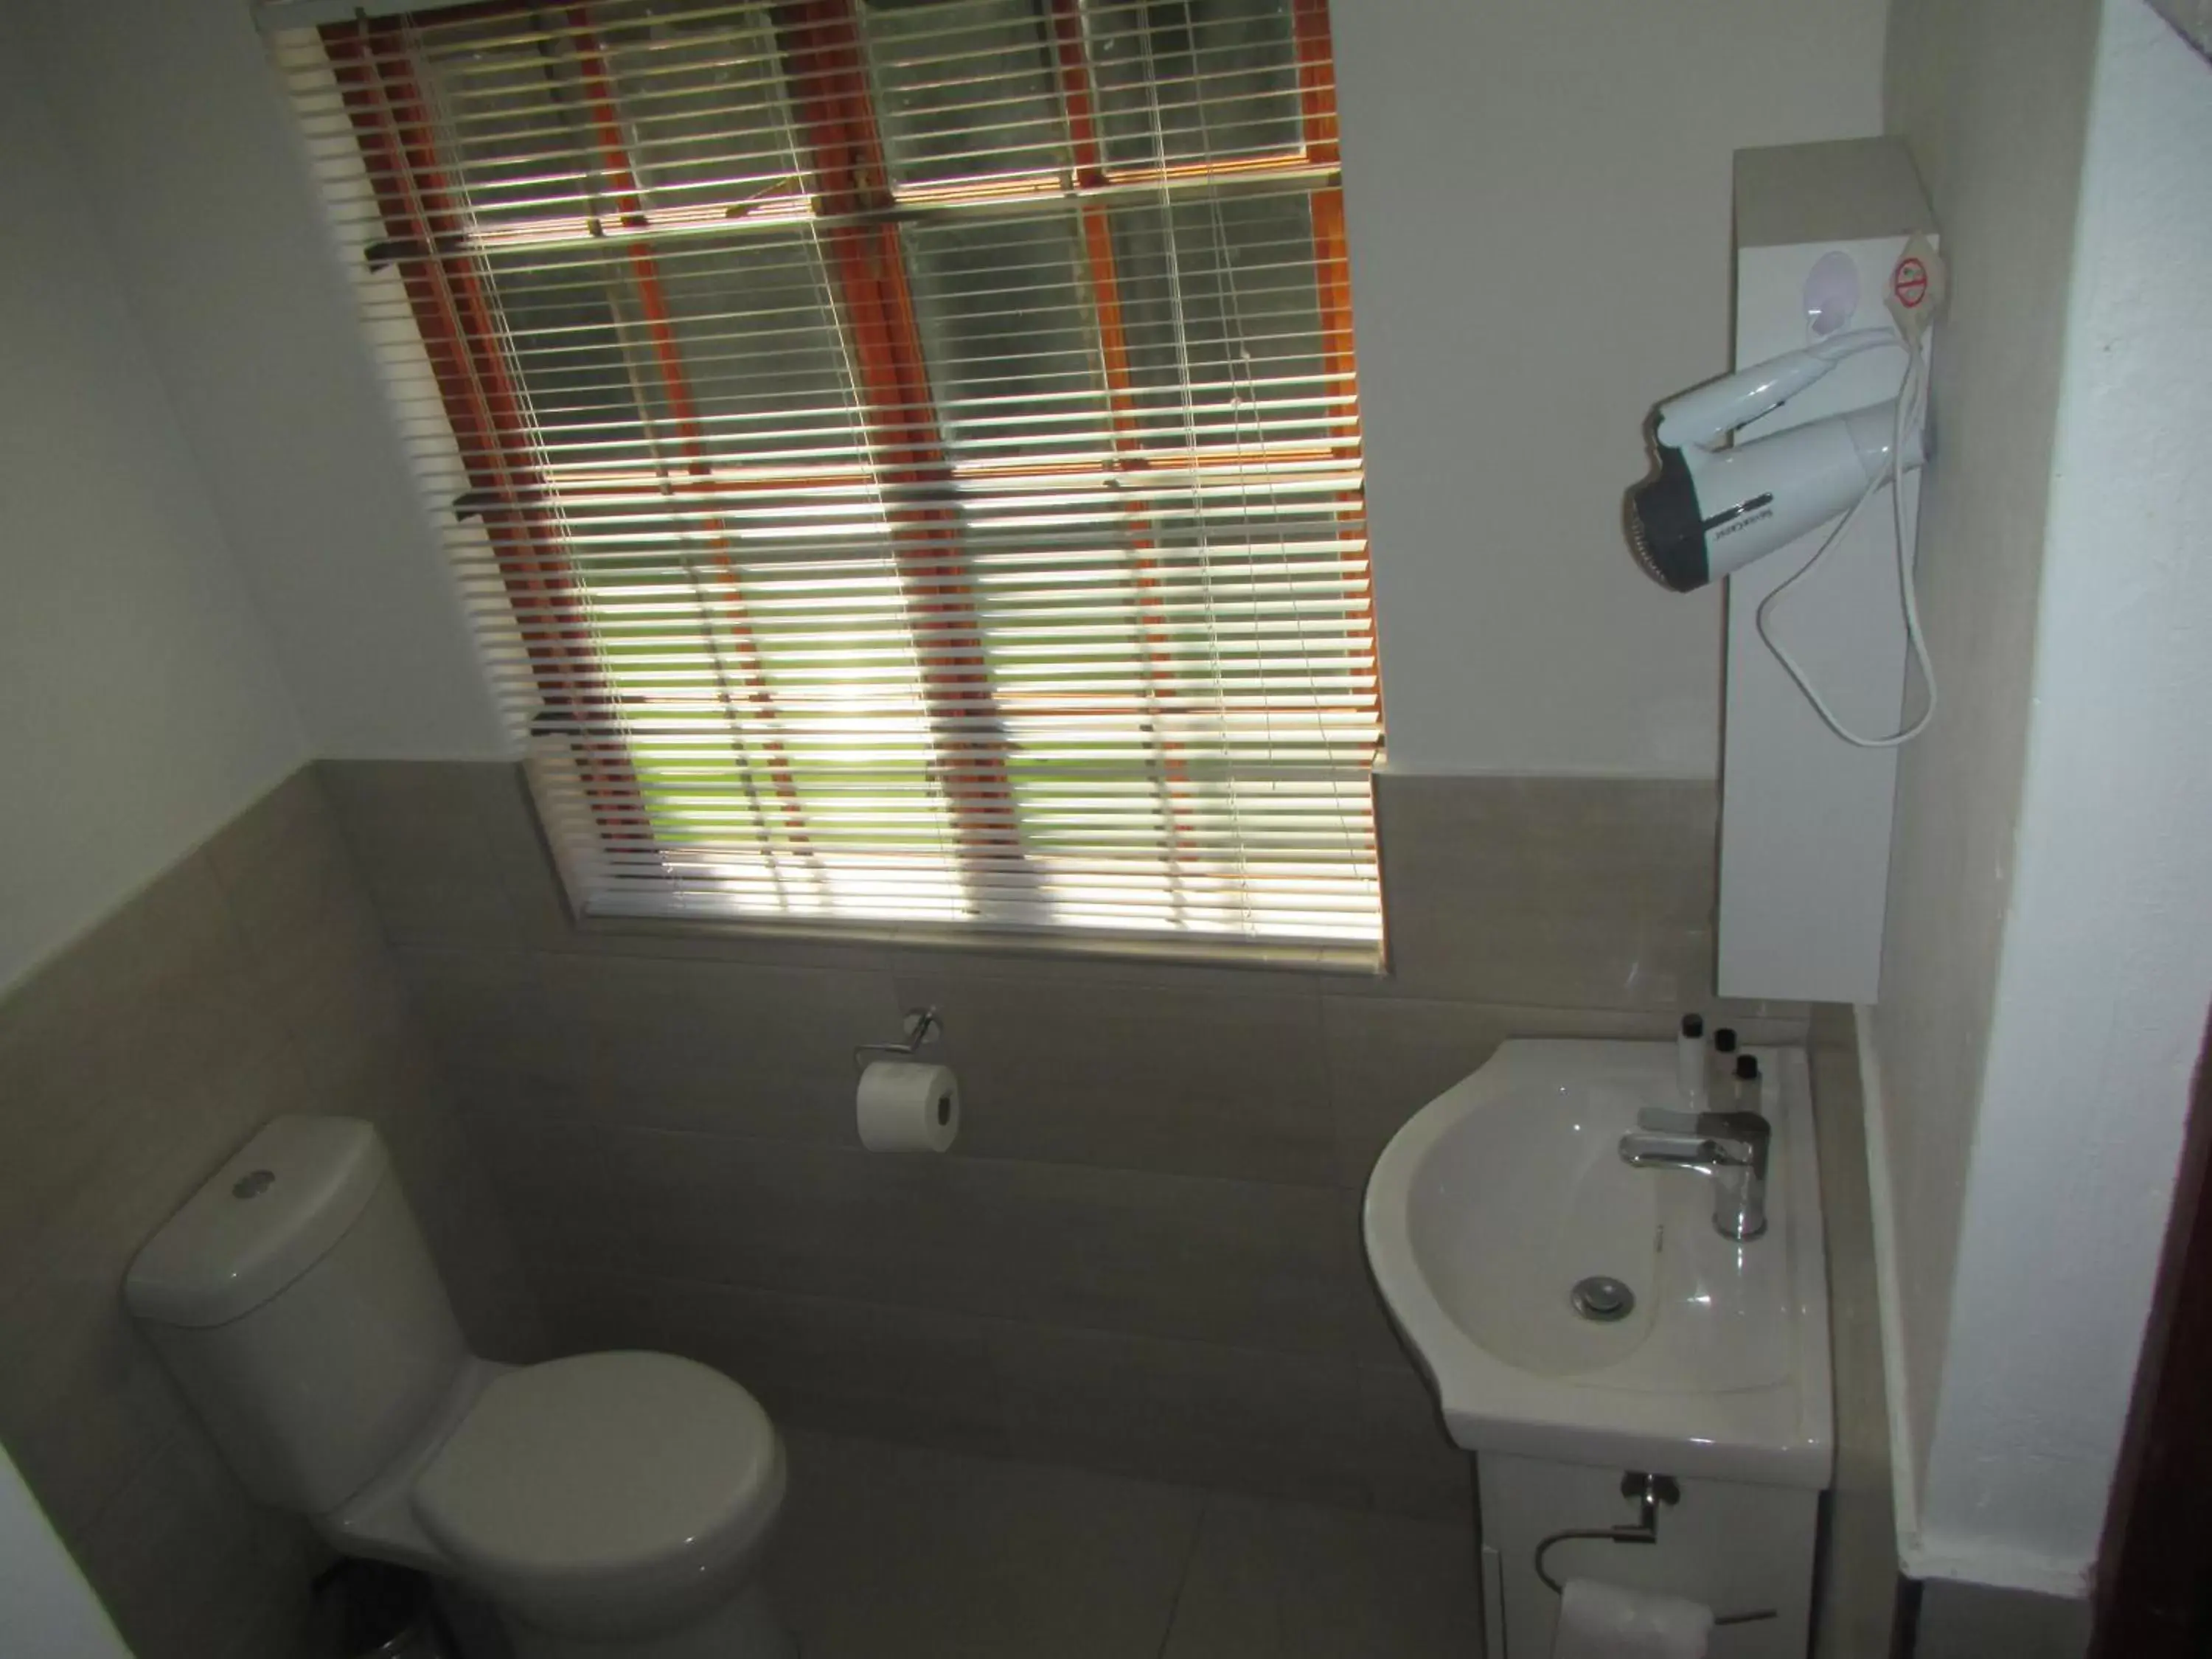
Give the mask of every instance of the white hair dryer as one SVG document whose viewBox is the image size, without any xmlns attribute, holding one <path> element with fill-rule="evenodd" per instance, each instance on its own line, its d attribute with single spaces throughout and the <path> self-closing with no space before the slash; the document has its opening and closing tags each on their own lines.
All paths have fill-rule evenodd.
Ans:
<svg viewBox="0 0 2212 1659">
<path fill-rule="evenodd" d="M 1897 419 L 1890 401 L 1808 422 L 1752 441 L 1721 447 L 1736 428 L 1771 411 L 1859 351 L 1906 343 L 1888 329 L 1857 330 L 1741 369 L 1658 404 L 1648 433 L 1656 463 L 1652 475 L 1628 492 L 1626 521 L 1631 548 L 1646 572 L 1670 590 L 1686 592 L 1732 573 L 1849 510 L 1893 471 L 1893 447 L 1901 447 L 1901 471 L 1923 465 L 1921 428 L 1916 422 L 1897 444 Z"/>
</svg>

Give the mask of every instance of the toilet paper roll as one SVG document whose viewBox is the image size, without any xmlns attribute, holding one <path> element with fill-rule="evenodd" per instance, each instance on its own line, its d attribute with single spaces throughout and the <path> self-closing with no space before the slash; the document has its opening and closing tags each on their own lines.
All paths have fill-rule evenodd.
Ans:
<svg viewBox="0 0 2212 1659">
<path fill-rule="evenodd" d="M 881 1060 L 866 1066 L 857 1090 L 857 1124 L 861 1142 L 869 1151 L 943 1152 L 953 1144 L 959 1125 L 960 1100 L 957 1079 L 948 1067 L 916 1061 Z"/>
</svg>

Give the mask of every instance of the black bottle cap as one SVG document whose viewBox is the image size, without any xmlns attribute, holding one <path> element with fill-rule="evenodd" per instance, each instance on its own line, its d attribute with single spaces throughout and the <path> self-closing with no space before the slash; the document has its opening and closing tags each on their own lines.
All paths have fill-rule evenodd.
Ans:
<svg viewBox="0 0 2212 1659">
<path fill-rule="evenodd" d="M 1759 1076 L 1759 1066 L 1755 1055 L 1741 1054 L 1735 1060 L 1735 1074 L 1739 1080 L 1756 1080 Z"/>
<path fill-rule="evenodd" d="M 1723 1027 L 1716 1030 L 1713 1038 L 1713 1046 L 1717 1052 L 1724 1054 L 1735 1053 L 1738 1045 L 1737 1034 L 1734 1029 Z"/>
<path fill-rule="evenodd" d="M 1691 1038 L 1701 1037 L 1704 1034 L 1704 1022 L 1701 1015 L 1692 1013 L 1682 1016 L 1680 1024 L 1680 1030 L 1682 1036 Z"/>
</svg>

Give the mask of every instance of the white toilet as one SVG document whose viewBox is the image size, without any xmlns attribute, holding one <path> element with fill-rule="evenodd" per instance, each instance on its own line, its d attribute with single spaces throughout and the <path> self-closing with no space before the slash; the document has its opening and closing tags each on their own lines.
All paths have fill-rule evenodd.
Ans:
<svg viewBox="0 0 2212 1659">
<path fill-rule="evenodd" d="M 244 1480 L 262 1500 L 307 1515 L 338 1552 L 426 1569 L 471 1585 L 498 1607 L 523 1659 L 787 1659 L 797 1649 L 771 1614 L 753 1571 L 776 1522 L 787 1478 L 781 1443 L 765 1413 L 744 1389 L 711 1368 L 666 1354 L 605 1352 L 515 1369 L 471 1356 L 377 1132 L 365 1121 L 285 1115 L 264 1127 L 142 1249 L 126 1278 L 125 1297 Z"/>
</svg>

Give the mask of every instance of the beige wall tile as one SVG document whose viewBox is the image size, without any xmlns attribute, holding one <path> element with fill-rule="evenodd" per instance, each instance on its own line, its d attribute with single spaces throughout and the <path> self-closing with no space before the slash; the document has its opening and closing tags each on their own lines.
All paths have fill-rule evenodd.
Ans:
<svg viewBox="0 0 2212 1659">
<path fill-rule="evenodd" d="M 356 864 L 337 818 L 313 768 L 296 773 L 212 837 L 203 851 L 243 939 L 258 987 L 295 1032 L 344 1032 L 351 1004 L 380 990 L 392 973 L 381 921 Z"/>
<path fill-rule="evenodd" d="M 554 1285 L 565 1277 L 564 1269 L 630 1267 L 641 1259 L 634 1224 L 640 1211 L 636 1190 L 613 1169 L 605 1131 L 586 1121 L 557 1115 L 533 1099 L 474 1097 L 463 1108 L 471 1139 L 525 1259 L 543 1284 Z"/>
<path fill-rule="evenodd" d="M 742 1287 L 580 1272 L 561 1323 L 564 1346 L 574 1352 L 605 1347 L 644 1347 L 682 1354 L 719 1368 L 754 1392 L 780 1424 L 991 1452 L 1006 1449 L 1003 1416 L 990 1340 L 993 1322 L 915 1308 L 776 1293 Z"/>
<path fill-rule="evenodd" d="M 473 799 L 473 821 L 489 860 L 495 866 L 506 899 L 507 920 L 515 942 L 535 948 L 561 948 L 574 932 L 568 899 L 540 823 L 524 769 L 519 763 L 455 763 L 465 775 L 458 786 Z"/>
<path fill-rule="evenodd" d="M 540 961 L 550 1019 L 563 1031 L 580 1109 L 605 1121 L 858 1146 L 854 1118 L 854 1046 L 899 1035 L 899 1007 L 892 980 L 884 974 L 592 955 L 548 956 Z"/>
<path fill-rule="evenodd" d="M 180 1403 L 119 1304 L 120 1279 L 142 1242 L 261 1119 L 296 1098 L 299 1080 L 289 1048 L 258 1005 L 243 951 L 206 864 L 189 859 L 0 1006 L 0 1115 L 9 1155 L 0 1162 L 0 1431 L 66 1536 L 73 1538 L 182 1423 Z"/>
<path fill-rule="evenodd" d="M 913 1158 L 655 1131 L 611 1131 L 611 1172 L 633 1206 L 641 1268 L 649 1273 L 1014 1318 L 1230 1340 L 1310 1353 L 1340 1352 L 1352 1300 L 1334 1193 L 1322 1189 L 959 1157 Z"/>
<path fill-rule="evenodd" d="M 959 1161 L 949 1172 L 957 1214 L 981 1214 L 985 1224 L 972 1235 L 979 1276 L 993 1282 L 988 1310 L 1037 1321 L 1324 1355 L 1340 1354 L 1357 1287 L 1335 1218 L 1336 1195 L 1321 1188 L 978 1159 Z"/>
<path fill-rule="evenodd" d="M 556 941 L 544 948 L 562 954 L 601 955 L 700 963 L 719 962 L 778 969 L 817 969 L 861 973 L 889 972 L 896 952 L 886 941 L 863 937 L 841 938 L 797 932 L 747 931 L 709 922 L 668 922 L 643 918 L 593 916 L 574 924 Z"/>
<path fill-rule="evenodd" d="M 378 1124 L 473 1342 L 495 1358 L 529 1358 L 543 1347 L 534 1301 L 496 1200 L 477 1168 L 449 1085 L 397 970 L 372 901 L 314 769 L 297 774 L 211 841 L 206 854 L 246 945 L 250 971 L 268 1006 L 281 1013 L 304 1084 L 287 1109 L 364 1117 Z"/>
<path fill-rule="evenodd" d="M 1364 1508 L 1370 1496 L 1357 1444 L 1358 1382 L 1353 1368 L 1341 1360 L 1081 1330 L 1007 1327 L 994 1345 L 1012 1446 L 1018 1455 L 1111 1470 Z"/>
<path fill-rule="evenodd" d="M 299 1079 L 283 1028 L 260 1004 L 242 946 L 206 864 L 191 858 L 159 879 L 143 894 L 0 1006 L 0 1129 L 9 1155 L 0 1162 L 0 1287 L 61 1257 L 119 1267 L 141 1239 L 262 1119 L 295 1099 Z"/>
<path fill-rule="evenodd" d="M 1326 1060 L 1317 994 L 1291 980 L 1267 992 L 1136 985 L 1091 985 L 961 973 L 933 976 L 901 975 L 898 1000 L 908 1006 L 937 1006 L 946 1021 L 946 1039 L 934 1056 L 955 1067 L 962 1084 L 963 1150 L 980 1155 L 1312 1183 L 1328 1181 L 1333 1165 Z"/>
<path fill-rule="evenodd" d="M 474 763 L 327 761 L 318 763 L 317 774 L 331 799 L 391 939 L 403 943 L 519 945 L 527 942 L 529 918 L 519 914 L 508 883 L 517 852 L 501 822 L 488 814 L 487 768 Z"/>
<path fill-rule="evenodd" d="M 532 1364 L 547 1358 L 550 1352 L 543 1317 L 543 1297 L 523 1253 L 504 1203 L 487 1184 L 473 1188 L 472 1201 L 422 1216 L 424 1231 L 471 1352 L 507 1364 Z"/>
<path fill-rule="evenodd" d="M 313 778 L 289 780 L 0 1004 L 0 1435 L 141 1654 L 221 1654 L 285 1622 L 280 1602 L 305 1584 L 298 1524 L 252 1506 L 227 1474 L 119 1297 L 134 1254 L 201 1181 L 268 1117 L 283 1111 L 337 1111 L 371 1117 L 385 1130 L 470 1330 L 492 1351 L 528 1357 L 537 1311 L 490 1189 L 477 1170 L 442 1078 L 389 960 L 380 926 Z"/>
<path fill-rule="evenodd" d="M 1356 1288 L 1348 1350 L 1353 1358 L 1364 1364 L 1401 1368 L 1413 1365 L 1412 1355 L 1394 1325 L 1366 1258 L 1364 1238 L 1364 1193 L 1345 1189 L 1340 1195 L 1340 1245 L 1347 1259 L 1352 1262 Z"/>
<path fill-rule="evenodd" d="M 455 1081 L 465 1092 L 478 1076 L 501 1081 L 533 1079 L 567 1086 L 578 1071 L 570 1030 L 552 1015 L 538 955 L 520 950 L 401 945 L 392 954 L 436 1049 Z"/>
<path fill-rule="evenodd" d="M 1255 980 L 1318 986 L 1337 994 L 1408 994 L 1574 1007 L 1671 1008 L 1705 994 L 1710 985 L 1717 795 L 1710 782 L 1613 778 L 1382 776 L 1377 784 L 1394 972 L 1382 979 L 1357 971 L 1197 964 L 1147 957 L 1139 948 L 1121 957 L 797 939 L 610 921 L 572 922 L 518 766 L 499 763 L 320 763 L 319 768 L 395 940 L 520 945 L 562 951 L 866 969 L 887 963 L 922 978 L 969 971 L 1048 982 L 1145 984 L 1243 988 Z"/>
<path fill-rule="evenodd" d="M 1397 994 L 1561 1007 L 1676 1009 L 1711 993 L 1717 793 L 1711 782 L 1622 779 L 1385 776 L 1378 780 L 1378 812 L 1393 975 L 1386 988 Z"/>
<path fill-rule="evenodd" d="M 914 1183 L 900 1183 L 894 1170 L 876 1174 L 861 1155 L 760 1140 L 628 1127 L 596 1129 L 605 1183 L 623 1209 L 635 1270 L 647 1275 L 897 1302 L 908 1298 L 932 1272 L 937 1222 Z"/>
<path fill-rule="evenodd" d="M 80 1544 L 94 1520 L 143 1463 L 186 1425 L 191 1412 L 144 1338 L 129 1323 L 116 1294 L 121 1267 L 106 1263 L 58 1268 L 27 1279 L 0 1309 L 0 1436 L 58 1531 Z"/>
<path fill-rule="evenodd" d="M 321 1553 L 301 1520 L 263 1508 L 250 1498 L 195 1425 L 179 1432 L 144 1463 L 88 1529 L 75 1554 L 137 1659 L 198 1659 L 226 1650 L 245 1626 L 289 1603 L 304 1620 L 307 1581 Z"/>
<path fill-rule="evenodd" d="M 1358 1455 L 1376 1509 L 1420 1518 L 1465 1524 L 1473 1513 L 1474 1489 L 1471 1455 L 1452 1443 L 1443 1426 L 1439 1405 L 1427 1382 L 1407 1363 L 1382 1365 L 1362 1364 L 1358 1369 Z"/>
<path fill-rule="evenodd" d="M 1850 1010 L 1825 1004 L 1814 1011 L 1811 1068 L 1828 1269 L 1836 1466 L 1822 1538 L 1814 1620 L 1814 1652 L 1825 1659 L 1883 1651 L 1893 1622 L 1899 1582 L 1887 1396 L 1865 1141 L 1864 1104 Z"/>
</svg>

